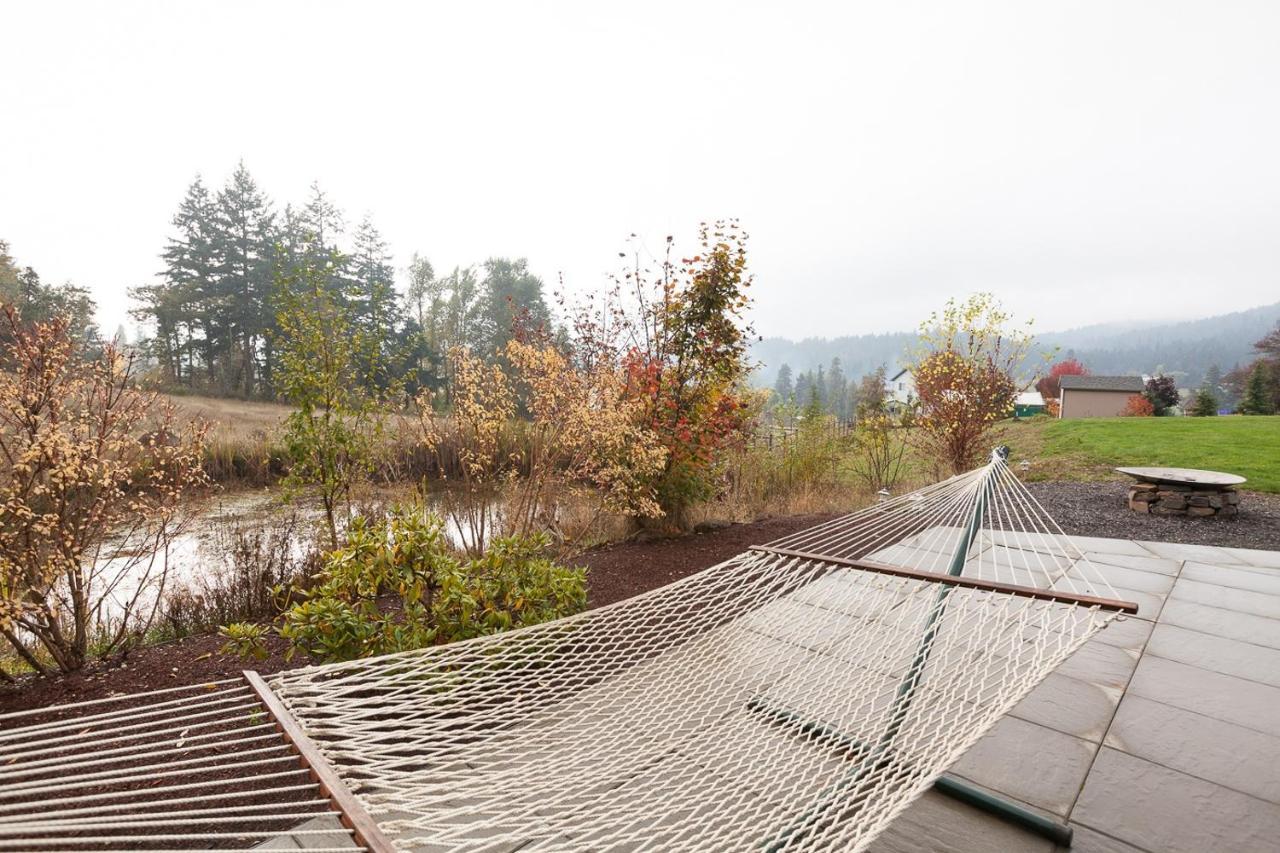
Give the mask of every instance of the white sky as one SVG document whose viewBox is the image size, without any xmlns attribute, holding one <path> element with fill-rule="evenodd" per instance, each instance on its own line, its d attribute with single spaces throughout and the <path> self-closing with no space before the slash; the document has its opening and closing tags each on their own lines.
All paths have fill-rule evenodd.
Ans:
<svg viewBox="0 0 1280 853">
<path fill-rule="evenodd" d="M 301 201 L 316 178 L 353 221 L 370 211 L 403 265 L 417 249 L 441 270 L 494 255 L 525 256 L 550 285 L 561 271 L 574 289 L 600 287 L 627 235 L 637 231 L 655 251 L 669 232 L 689 246 L 699 219 L 737 215 L 751 233 L 758 331 L 795 337 L 909 329 L 950 295 L 988 288 L 1044 330 L 1098 322 L 1211 315 L 1280 299 L 1280 2 L 1224 2 L 796 3 L 254 3 L 70 3 L 0 0 L 0 232 L 18 259 L 54 282 L 69 279 L 94 289 L 107 332 L 126 317 L 126 287 L 153 279 L 171 216 L 196 172 L 218 187 L 241 158 L 278 205 Z"/>
</svg>

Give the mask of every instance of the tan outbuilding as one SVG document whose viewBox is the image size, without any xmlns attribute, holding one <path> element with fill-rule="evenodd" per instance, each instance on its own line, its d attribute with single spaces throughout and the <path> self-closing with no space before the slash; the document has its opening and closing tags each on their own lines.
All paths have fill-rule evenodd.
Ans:
<svg viewBox="0 0 1280 853">
<path fill-rule="evenodd" d="M 1137 376 L 1124 376 L 1069 375 L 1060 377 L 1060 418 L 1113 417 L 1122 415 L 1131 396 L 1142 393 L 1145 386 L 1143 379 Z"/>
</svg>

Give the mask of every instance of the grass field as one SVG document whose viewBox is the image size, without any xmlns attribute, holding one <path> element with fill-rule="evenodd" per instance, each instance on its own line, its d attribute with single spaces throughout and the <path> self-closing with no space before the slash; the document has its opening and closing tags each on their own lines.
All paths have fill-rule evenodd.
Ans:
<svg viewBox="0 0 1280 853">
<path fill-rule="evenodd" d="M 1223 417 L 1201 418 L 1177 417 L 1059 420 L 1043 418 L 1012 424 L 1006 432 L 1015 465 L 1025 458 L 1033 465 L 1028 479 L 1089 479 L 1114 478 L 1114 466 L 1161 466 L 1195 468 L 1230 472 L 1249 478 L 1244 488 L 1280 494 L 1280 417 Z"/>
</svg>

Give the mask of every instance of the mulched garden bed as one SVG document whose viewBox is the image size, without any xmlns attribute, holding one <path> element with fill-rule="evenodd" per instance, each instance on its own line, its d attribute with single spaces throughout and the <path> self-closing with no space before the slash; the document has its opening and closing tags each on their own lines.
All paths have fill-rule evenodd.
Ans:
<svg viewBox="0 0 1280 853">
<path fill-rule="evenodd" d="M 267 637 L 270 655 L 263 661 L 247 661 L 219 652 L 224 640 L 216 635 L 201 635 L 175 642 L 135 649 L 122 660 L 94 664 L 79 674 L 63 677 L 22 679 L 17 685 L 0 684 L 0 713 L 101 698 L 113 694 L 145 691 L 237 677 L 243 669 L 253 669 L 264 675 L 307 664 L 304 655 L 285 661 L 285 643 L 277 637 Z M 591 551 L 572 562 L 587 567 L 590 607 L 606 605 L 663 585 L 730 558 L 753 545 L 762 544 L 825 521 L 831 516 L 804 515 L 733 525 L 706 533 L 642 543 L 623 543 Z"/>
<path fill-rule="evenodd" d="M 1132 480 L 1120 481 L 1071 482 L 1065 481 L 1028 482 L 1028 488 L 1067 534 L 1073 535 L 1273 550 L 1280 550 L 1280 495 L 1241 491 L 1238 516 L 1204 518 L 1140 513 L 1127 508 L 1127 492 Z"/>
</svg>

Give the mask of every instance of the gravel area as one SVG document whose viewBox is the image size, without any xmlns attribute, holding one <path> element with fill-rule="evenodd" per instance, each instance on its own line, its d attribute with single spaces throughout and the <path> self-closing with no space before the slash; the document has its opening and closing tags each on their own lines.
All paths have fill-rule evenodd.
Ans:
<svg viewBox="0 0 1280 853">
<path fill-rule="evenodd" d="M 1089 536 L 1273 550 L 1280 550 L 1280 495 L 1241 491 L 1239 515 L 1233 518 L 1201 518 L 1149 515 L 1127 509 L 1127 492 L 1130 481 L 1120 482 L 1105 481 L 1087 482 L 1048 481 L 1026 483 L 1028 488 L 1067 534 Z"/>
</svg>

